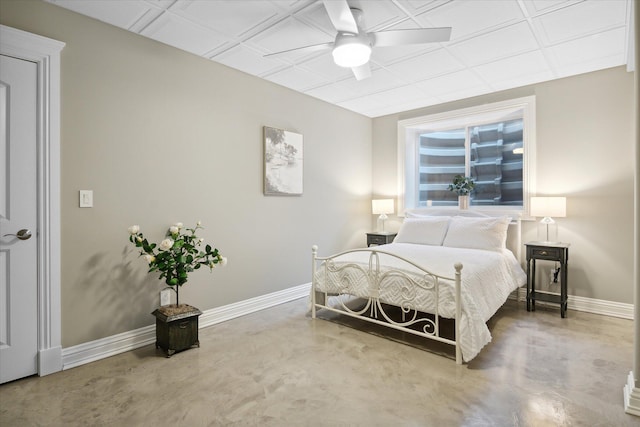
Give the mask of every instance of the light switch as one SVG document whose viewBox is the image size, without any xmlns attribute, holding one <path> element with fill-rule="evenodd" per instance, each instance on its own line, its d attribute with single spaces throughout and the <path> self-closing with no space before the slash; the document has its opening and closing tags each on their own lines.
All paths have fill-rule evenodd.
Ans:
<svg viewBox="0 0 640 427">
<path fill-rule="evenodd" d="M 91 190 L 80 190 L 79 193 L 79 206 L 82 208 L 89 208 L 93 207 L 93 191 Z"/>
</svg>

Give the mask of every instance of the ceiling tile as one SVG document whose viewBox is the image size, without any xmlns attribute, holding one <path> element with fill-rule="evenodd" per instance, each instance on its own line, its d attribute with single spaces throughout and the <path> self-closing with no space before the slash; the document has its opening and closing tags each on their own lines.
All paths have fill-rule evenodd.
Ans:
<svg viewBox="0 0 640 427">
<path fill-rule="evenodd" d="M 447 46 L 447 49 L 460 59 L 467 65 L 477 65 L 493 61 L 510 56 L 520 54 L 538 48 L 538 44 L 527 23 L 528 22 L 522 22 L 458 43 Z"/>
<path fill-rule="evenodd" d="M 339 105 L 352 111 L 376 111 L 376 114 L 388 114 L 384 112 L 389 110 L 390 107 L 394 109 L 396 105 L 411 106 L 405 109 L 418 108 L 429 104 L 429 102 L 437 102 L 437 98 L 430 97 L 417 87 L 408 85 L 377 93 L 356 98 L 351 100 L 337 103 Z"/>
<path fill-rule="evenodd" d="M 358 8 L 363 11 L 362 16 L 361 28 L 368 32 L 385 28 L 395 24 L 404 19 L 407 19 L 407 15 L 392 2 L 375 0 L 352 0 L 350 3 L 351 6 Z"/>
<path fill-rule="evenodd" d="M 603 1 L 591 0 L 573 6 L 569 8 L 564 8 L 551 13 L 545 14 L 533 20 L 534 25 L 539 29 L 547 45 L 562 42 L 618 27 L 625 26 L 627 7 L 626 1 Z"/>
<path fill-rule="evenodd" d="M 384 69 L 373 69 L 371 77 L 363 80 L 357 81 L 353 78 L 349 80 L 351 83 L 352 89 L 358 96 L 362 96 L 387 90 L 392 88 L 406 85 L 406 82 L 388 71 Z"/>
<path fill-rule="evenodd" d="M 336 104 L 349 110 L 355 111 L 359 111 L 373 109 L 379 109 L 384 107 L 388 104 L 381 98 L 374 95 L 361 97 L 347 101 Z"/>
<path fill-rule="evenodd" d="M 294 15 L 298 19 L 310 24 L 331 35 L 335 38 L 336 30 L 330 20 L 326 10 L 322 2 L 316 2 L 311 5 L 303 9 Z"/>
<path fill-rule="evenodd" d="M 350 90 L 351 83 L 343 82 L 336 82 L 325 85 L 316 87 L 305 91 L 306 94 L 323 100 L 332 103 L 336 103 L 354 98 L 358 95 Z"/>
<path fill-rule="evenodd" d="M 495 90 L 501 90 L 509 88 L 519 87 L 535 83 L 553 79 L 555 76 L 548 64 L 546 59 L 541 51 L 534 51 L 528 53 L 487 64 L 482 65 L 474 68 L 477 74 Z"/>
<path fill-rule="evenodd" d="M 403 81 L 396 78 L 387 71 L 383 69 L 373 69 L 371 78 L 359 81 L 355 80 L 352 74 L 346 79 L 326 85 L 305 91 L 309 95 L 327 100 L 331 99 L 335 103 L 342 102 L 385 91 L 395 87 L 399 87 L 405 85 Z"/>
<path fill-rule="evenodd" d="M 333 37 L 292 17 L 288 17 L 280 22 L 257 35 L 249 39 L 249 42 L 257 46 L 266 52 L 273 53 L 291 49 L 329 42 L 333 42 Z M 310 55 L 298 53 L 292 53 L 285 56 L 290 59 L 298 59 Z"/>
<path fill-rule="evenodd" d="M 329 50 L 326 53 L 301 63 L 298 66 L 299 68 L 311 71 L 326 77 L 328 80 L 335 81 L 345 79 L 350 77 L 353 75 L 351 69 L 336 65 Z"/>
<path fill-rule="evenodd" d="M 472 72 L 467 70 L 457 72 L 437 77 L 417 83 L 414 85 L 430 96 L 439 97 L 447 97 L 449 94 L 453 94 L 453 100 L 460 93 L 465 93 L 479 91 L 489 91 L 490 89 L 483 81 Z"/>
<path fill-rule="evenodd" d="M 472 34 L 483 33 L 502 25 L 519 21 L 525 18 L 516 1 L 492 0 L 476 0 L 474 1 L 454 1 L 418 16 L 417 18 L 421 24 L 427 27 L 431 26 L 440 27 L 452 27 L 451 40 L 453 41 L 465 38 Z"/>
<path fill-rule="evenodd" d="M 161 12 L 163 8 L 172 2 L 158 2 L 157 8 L 147 3 L 141 2 L 124 1 L 115 3 L 110 0 L 78 1 L 76 0 L 51 0 L 49 2 L 76 12 L 125 29 L 129 29 L 146 14 L 157 14 Z"/>
<path fill-rule="evenodd" d="M 422 54 L 438 49 L 441 46 L 438 44 L 431 44 L 427 45 L 414 45 L 385 47 L 377 47 L 372 50 L 371 60 L 383 66 L 394 64 L 403 60 L 407 60 Z"/>
<path fill-rule="evenodd" d="M 416 100 L 399 104 L 389 104 L 380 108 L 370 109 L 359 111 L 362 113 L 370 117 L 379 117 L 405 111 L 408 111 L 442 103 L 441 99 L 434 97 L 426 97 L 420 100 Z"/>
<path fill-rule="evenodd" d="M 555 66 L 560 70 L 564 69 L 563 75 L 569 69 L 574 71 L 581 63 L 585 68 L 583 72 L 593 71 L 598 68 L 598 64 L 602 64 L 602 68 L 606 68 L 625 64 L 626 60 L 625 42 L 626 36 L 625 28 L 620 28 L 556 45 L 546 49 Z"/>
<path fill-rule="evenodd" d="M 524 0 L 523 3 L 527 10 L 530 15 L 536 15 L 548 12 L 562 7 L 566 7 L 574 3 L 579 2 L 584 0 Z"/>
<path fill-rule="evenodd" d="M 451 0 L 398 0 L 398 3 L 403 7 L 410 13 L 415 15 L 422 13 L 427 10 L 433 9 L 449 2 Z"/>
<path fill-rule="evenodd" d="M 227 50 L 220 54 L 213 56 L 211 59 L 215 61 L 247 73 L 260 75 L 273 72 L 280 68 L 284 68 L 286 65 L 280 61 L 274 59 L 266 58 L 260 53 L 253 50 L 242 45 L 237 45 L 232 48 Z"/>
<path fill-rule="evenodd" d="M 306 70 L 303 70 L 293 66 L 266 76 L 266 79 L 273 82 L 290 88 L 299 91 L 304 91 L 313 87 L 328 83 L 328 81 L 322 77 Z"/>
<path fill-rule="evenodd" d="M 278 10 L 270 3 L 266 1 L 253 1 L 250 6 L 245 2 L 241 2 L 230 0 L 218 0 L 214 2 L 210 1 L 193 1 L 181 3 L 179 7 L 172 10 L 179 10 L 180 15 L 204 26 L 214 29 L 218 32 L 234 37 L 249 33 L 253 33 L 261 26 L 278 18 Z M 230 15 L 234 19 L 229 19 Z"/>
<path fill-rule="evenodd" d="M 403 78 L 408 81 L 412 82 L 424 80 L 435 76 L 453 72 L 465 68 L 462 64 L 443 48 L 435 51 L 396 63 L 390 66 L 386 67 L 389 71 Z"/>
<path fill-rule="evenodd" d="M 161 42 L 198 55 L 204 55 L 210 51 L 223 45 L 229 41 L 222 36 L 214 33 L 201 27 L 193 25 L 176 16 L 171 16 L 166 14 L 161 16 L 140 33 L 145 36 Z"/>
</svg>

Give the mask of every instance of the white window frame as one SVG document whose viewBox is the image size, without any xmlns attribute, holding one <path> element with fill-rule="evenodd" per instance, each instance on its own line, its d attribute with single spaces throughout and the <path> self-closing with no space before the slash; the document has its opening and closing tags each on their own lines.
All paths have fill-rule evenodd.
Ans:
<svg viewBox="0 0 640 427">
<path fill-rule="evenodd" d="M 506 214 L 521 214 L 523 219 L 529 217 L 529 197 L 535 194 L 536 172 L 536 109 L 535 96 L 530 96 L 477 106 L 419 117 L 398 121 L 397 149 L 398 215 L 404 217 L 404 212 L 409 209 L 413 210 L 417 208 L 415 200 L 417 193 L 415 186 L 418 180 L 407 180 L 407 176 L 416 177 L 418 166 L 417 152 L 418 134 L 430 131 L 468 125 L 470 122 L 500 120 L 521 110 L 524 124 L 523 135 L 523 207 L 501 206 L 470 206 L 470 209 L 495 213 L 502 212 Z M 441 209 L 449 209 L 454 210 L 458 207 L 442 207 Z"/>
</svg>

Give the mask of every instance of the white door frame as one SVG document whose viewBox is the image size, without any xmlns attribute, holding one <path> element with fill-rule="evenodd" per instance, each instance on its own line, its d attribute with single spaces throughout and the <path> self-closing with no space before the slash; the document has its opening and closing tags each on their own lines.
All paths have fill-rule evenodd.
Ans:
<svg viewBox="0 0 640 427">
<path fill-rule="evenodd" d="M 62 370 L 61 323 L 61 294 L 60 177 L 60 53 L 65 43 L 2 25 L 0 25 L 0 53 L 6 55 L 36 63 L 38 71 L 37 154 L 38 152 L 37 167 L 38 173 L 37 182 L 38 282 L 38 375 L 43 376 Z"/>
</svg>

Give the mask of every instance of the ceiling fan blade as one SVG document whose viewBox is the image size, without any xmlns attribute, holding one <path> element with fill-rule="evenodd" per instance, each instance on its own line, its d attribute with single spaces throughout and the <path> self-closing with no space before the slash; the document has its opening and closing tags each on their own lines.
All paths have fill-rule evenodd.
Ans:
<svg viewBox="0 0 640 427">
<path fill-rule="evenodd" d="M 331 21 L 338 32 L 347 32 L 356 34 L 359 32 L 356 21 L 346 0 L 323 0 L 324 5 Z"/>
<path fill-rule="evenodd" d="M 352 70 L 356 79 L 358 81 L 362 80 L 371 76 L 371 69 L 369 63 L 366 63 L 362 65 L 357 67 L 353 67 Z"/>
<path fill-rule="evenodd" d="M 440 28 L 416 29 L 394 30 L 375 32 L 368 34 L 373 46 L 379 47 L 382 46 L 392 46 L 414 44 L 418 44 L 450 41 L 451 27 L 442 27 Z"/>
<path fill-rule="evenodd" d="M 334 43 L 332 42 L 325 43 L 290 49 L 286 50 L 263 55 L 263 57 L 269 57 L 283 54 L 296 52 L 309 53 L 322 50 L 325 50 L 333 47 Z"/>
</svg>

